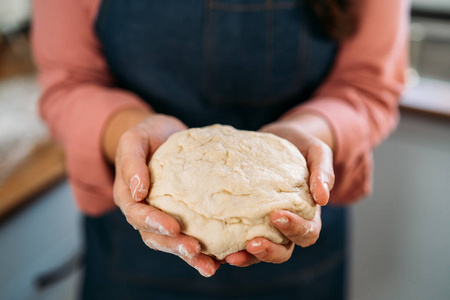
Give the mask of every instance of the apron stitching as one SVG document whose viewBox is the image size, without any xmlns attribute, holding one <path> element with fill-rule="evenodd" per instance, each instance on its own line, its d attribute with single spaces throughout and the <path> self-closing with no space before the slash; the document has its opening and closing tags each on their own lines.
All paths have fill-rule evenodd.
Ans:
<svg viewBox="0 0 450 300">
<path fill-rule="evenodd" d="M 306 32 L 302 30 L 300 30 L 299 40 L 299 44 L 298 48 L 299 50 L 297 60 L 297 68 L 299 72 L 297 73 L 296 80 L 297 83 L 300 83 L 304 76 L 305 71 L 305 67 L 307 59 L 306 56 L 308 55 L 307 46 L 308 38 L 307 40 Z M 295 87 L 295 82 L 294 84 L 293 86 Z"/>
<path fill-rule="evenodd" d="M 272 83 L 273 61 L 274 33 L 273 22 L 273 0 L 266 0 L 265 4 L 267 9 L 266 12 L 266 55 L 265 59 L 266 63 L 265 78 L 265 89 L 263 98 L 262 102 L 268 102 L 267 97 L 270 97 L 272 90 Z"/>
<path fill-rule="evenodd" d="M 283 93 L 275 96 L 269 97 L 269 101 L 274 102 L 277 98 L 280 99 L 286 98 L 298 92 L 298 84 L 300 84 L 302 79 L 305 72 L 305 68 L 307 60 L 306 56 L 308 55 L 307 47 L 306 47 L 308 39 L 307 38 L 306 33 L 300 30 L 298 38 L 298 52 L 296 66 L 297 64 L 297 71 L 290 88 Z"/>
<path fill-rule="evenodd" d="M 273 56 L 274 46 L 273 11 L 277 9 L 295 9 L 298 5 L 297 1 L 287 1 L 275 3 L 271 0 L 265 0 L 265 4 L 231 4 L 223 3 L 213 0 L 205 0 L 205 29 L 204 42 L 205 52 L 204 73 L 203 77 L 205 97 L 214 103 L 237 103 L 246 102 L 250 105 L 261 105 L 265 106 L 296 93 L 298 89 L 297 84 L 302 77 L 303 73 L 300 69 L 304 61 L 300 61 L 303 48 L 299 50 L 297 60 L 297 68 L 299 69 L 293 81 L 293 86 L 288 90 L 278 95 L 271 95 L 273 87 Z M 225 95 L 220 94 L 217 90 L 214 90 L 211 81 L 213 77 L 214 53 L 214 48 L 216 45 L 217 32 L 218 12 L 252 12 L 266 10 L 266 32 L 265 79 L 264 77 L 265 86 L 262 97 L 253 99 L 252 101 L 247 101 L 250 99 L 235 96 L 232 101 Z M 299 43 L 306 38 L 300 31 Z"/>
<path fill-rule="evenodd" d="M 278 99 L 281 99 L 289 97 L 294 94 L 298 93 L 298 85 L 301 81 L 304 76 L 306 63 L 308 62 L 307 56 L 309 53 L 306 46 L 308 43 L 307 33 L 301 30 L 300 29 L 298 37 L 298 52 L 296 66 L 297 64 L 297 71 L 292 84 L 290 88 L 286 91 L 278 95 L 270 96 L 266 98 L 268 102 L 273 102 Z"/>
<path fill-rule="evenodd" d="M 203 65 L 203 80 L 202 78 L 203 86 L 204 96 L 209 97 L 210 82 L 209 81 L 212 65 L 211 67 L 212 54 L 213 56 L 212 49 L 212 31 L 213 29 L 211 25 L 212 21 L 212 13 L 213 0 L 205 0 L 205 6 L 204 27 L 203 38 L 204 56 L 205 54 Z"/>
<path fill-rule="evenodd" d="M 246 12 L 259 11 L 263 11 L 267 9 L 267 3 L 261 4 L 233 4 L 217 2 L 213 2 L 211 8 L 211 9 L 216 10 L 234 12 Z M 285 2 L 272 3 L 273 10 L 283 10 L 295 8 L 297 4 L 296 1 L 283 1 Z"/>
<path fill-rule="evenodd" d="M 218 29 L 217 31 L 218 19 L 218 13 L 216 12 L 212 12 L 211 15 L 211 28 L 210 37 L 211 41 L 210 46 L 210 59 L 209 61 L 211 66 L 213 66 L 216 64 L 215 53 L 216 53 L 215 49 L 217 45 L 217 35 Z M 209 94 L 217 103 L 217 98 L 219 97 L 217 89 L 214 89 L 211 87 L 215 85 L 210 85 L 209 90 Z M 213 71 L 213 67 L 210 67 L 210 73 L 212 69 Z M 213 76 L 209 76 L 210 79 Z"/>
<path fill-rule="evenodd" d="M 306 32 L 300 31 L 298 37 L 298 52 L 296 66 L 297 64 L 297 71 L 290 88 L 286 91 L 278 95 L 267 97 L 268 101 L 273 102 L 278 99 L 283 99 L 289 97 L 294 94 L 298 93 L 298 84 L 300 84 L 302 79 L 305 72 L 305 67 L 308 60 L 307 59 L 308 52 L 306 47 L 308 39 L 307 40 Z"/>
</svg>

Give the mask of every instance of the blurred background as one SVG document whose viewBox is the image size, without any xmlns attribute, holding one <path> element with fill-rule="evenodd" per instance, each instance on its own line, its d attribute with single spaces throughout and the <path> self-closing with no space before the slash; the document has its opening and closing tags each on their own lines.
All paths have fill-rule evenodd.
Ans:
<svg viewBox="0 0 450 300">
<path fill-rule="evenodd" d="M 351 300 L 393 299 L 400 300 L 430 299 L 437 300 L 450 299 L 450 160 L 450 0 L 415 0 L 412 7 L 410 53 L 411 67 L 408 71 L 408 86 L 402 98 L 401 109 L 402 117 L 398 130 L 375 151 L 375 185 L 373 195 L 353 206 L 350 226 L 351 258 L 349 291 Z M 31 59 L 29 38 L 30 8 L 29 0 L 0 0 L 0 299 L 75 299 L 83 269 L 81 264 L 82 244 L 80 233 L 80 217 L 74 205 L 70 189 L 65 178 L 62 150 L 50 140 L 47 129 L 37 116 L 37 103 L 39 88 L 36 81 L 36 71 Z"/>
</svg>

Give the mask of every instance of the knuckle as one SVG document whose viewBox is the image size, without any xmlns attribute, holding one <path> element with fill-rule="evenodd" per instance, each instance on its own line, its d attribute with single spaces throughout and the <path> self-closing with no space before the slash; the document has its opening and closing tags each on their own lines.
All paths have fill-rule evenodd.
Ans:
<svg viewBox="0 0 450 300">
<path fill-rule="evenodd" d="M 256 260 L 266 262 L 271 262 L 273 260 L 273 256 L 274 256 L 271 250 L 266 250 L 262 253 L 259 253 L 253 254 Z"/>
<path fill-rule="evenodd" d="M 125 214 L 126 221 L 130 224 L 133 225 L 133 221 L 134 221 L 132 217 L 128 214 Z"/>
<path fill-rule="evenodd" d="M 158 244 L 152 239 L 150 238 L 146 238 L 148 239 L 143 238 L 143 241 L 145 244 L 146 245 L 153 250 L 158 251 L 160 251 L 160 248 Z"/>
<path fill-rule="evenodd" d="M 179 119 L 178 119 L 175 117 L 171 115 L 164 115 L 164 119 L 165 118 L 169 121 L 177 124 L 180 123 Z M 163 117 L 162 115 L 159 117 Z"/>
<path fill-rule="evenodd" d="M 313 244 L 309 243 L 304 242 L 304 243 L 299 244 L 300 247 L 305 248 L 306 248 L 312 245 Z"/>
<path fill-rule="evenodd" d="M 119 139 L 119 144 L 123 144 L 125 145 L 133 139 L 135 134 L 133 129 L 130 129 L 122 134 Z"/>
<path fill-rule="evenodd" d="M 295 220 L 295 224 L 292 224 L 287 231 L 283 231 L 283 234 L 291 241 L 295 240 L 302 236 L 304 234 L 304 230 L 301 221 Z"/>
<path fill-rule="evenodd" d="M 250 261 L 249 265 L 252 265 L 260 263 L 261 261 L 255 257 L 253 257 Z"/>
<path fill-rule="evenodd" d="M 333 172 L 327 168 L 321 167 L 319 170 L 318 175 L 320 178 L 320 179 L 328 181 L 334 181 L 334 172 Z"/>
<path fill-rule="evenodd" d="M 320 139 L 316 137 L 315 136 L 312 140 L 311 146 L 313 150 L 318 151 L 322 154 L 325 155 L 332 154 L 331 148 L 323 141 Z"/>
<path fill-rule="evenodd" d="M 291 258 L 291 252 L 289 252 L 287 253 L 273 262 L 276 264 L 281 264 L 287 261 Z"/>
<path fill-rule="evenodd" d="M 116 154 L 116 158 L 122 156 L 121 154 L 124 152 L 129 144 L 131 138 L 129 132 L 124 132 L 120 137 L 117 146 Z"/>
<path fill-rule="evenodd" d="M 120 208 L 122 212 L 125 217 L 127 222 L 133 226 L 137 225 L 136 224 L 135 216 L 133 206 L 131 202 L 128 203 L 124 205 Z"/>
<path fill-rule="evenodd" d="M 274 264 L 281 264 L 285 262 L 287 260 L 277 260 L 275 261 L 271 262 Z"/>
<path fill-rule="evenodd" d="M 325 178 L 324 179 L 329 181 L 330 183 L 334 183 L 335 177 L 334 172 L 331 171 L 327 169 L 322 169 L 321 172 Z"/>
<path fill-rule="evenodd" d="M 291 257 L 292 255 L 292 251 L 288 251 L 285 256 L 282 262 L 284 262 L 288 261 Z"/>
<path fill-rule="evenodd" d="M 308 240 L 304 240 L 299 243 L 298 246 L 303 247 L 301 248 L 306 248 L 314 244 L 312 242 L 309 238 Z"/>
<path fill-rule="evenodd" d="M 327 149 L 328 151 L 326 144 L 319 139 L 317 138 L 316 138 L 311 142 L 310 149 L 311 151 L 319 154 L 322 156 L 328 155 L 327 154 Z"/>
<path fill-rule="evenodd" d="M 319 236 L 318 234 L 315 234 L 311 236 L 309 240 L 310 245 L 311 245 L 315 244 L 318 240 Z"/>
<path fill-rule="evenodd" d="M 272 263 L 277 264 L 281 264 L 287 261 L 288 259 L 289 261 L 290 255 L 288 254 L 283 254 L 283 255 L 276 257 L 275 256 L 272 260 Z"/>
<path fill-rule="evenodd" d="M 330 187 L 330 189 L 334 186 L 335 182 L 335 176 L 334 171 L 332 174 L 331 171 L 328 175 Z"/>
<path fill-rule="evenodd" d="M 118 163 L 120 164 L 120 174 L 122 178 L 122 180 L 124 180 L 130 177 L 128 167 L 130 165 L 128 156 L 125 156 L 125 155 L 118 159 Z"/>
<path fill-rule="evenodd" d="M 116 185 L 114 185 L 113 190 L 113 200 L 116 205 L 120 207 L 119 202 L 120 204 L 119 197 Z"/>
<path fill-rule="evenodd" d="M 324 175 L 325 176 L 330 180 L 334 180 L 334 172 L 331 171 L 327 169 L 325 170 L 322 171 L 322 172 Z"/>
<path fill-rule="evenodd" d="M 126 204 L 121 206 L 120 208 L 122 212 L 127 218 L 131 216 L 132 215 L 133 205 L 135 203 L 131 202 L 127 202 Z"/>
<path fill-rule="evenodd" d="M 317 242 L 318 238 L 318 235 L 314 235 L 310 237 L 306 239 L 305 239 L 298 244 L 300 247 L 305 248 L 309 247 L 313 245 Z"/>
<path fill-rule="evenodd" d="M 329 157 L 333 157 L 333 153 L 331 149 L 328 145 L 323 142 L 322 143 L 322 148 L 323 154 L 329 156 Z"/>
</svg>

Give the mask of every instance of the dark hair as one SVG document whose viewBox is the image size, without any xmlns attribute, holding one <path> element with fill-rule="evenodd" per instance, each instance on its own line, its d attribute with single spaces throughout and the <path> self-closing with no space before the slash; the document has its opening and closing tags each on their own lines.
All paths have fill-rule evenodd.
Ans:
<svg viewBox="0 0 450 300">
<path fill-rule="evenodd" d="M 341 40 L 352 35 L 356 29 L 357 25 L 356 6 L 357 1 L 353 0 L 307 0 L 307 2 L 310 6 L 321 24 L 323 29 L 329 37 L 335 40 Z"/>
</svg>

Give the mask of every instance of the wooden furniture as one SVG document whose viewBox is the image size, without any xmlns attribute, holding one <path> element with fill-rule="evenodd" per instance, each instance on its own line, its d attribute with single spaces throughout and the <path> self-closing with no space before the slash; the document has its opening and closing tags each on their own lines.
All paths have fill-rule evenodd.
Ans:
<svg viewBox="0 0 450 300">
<path fill-rule="evenodd" d="M 63 178 L 65 173 L 63 152 L 61 147 L 52 142 L 47 142 L 39 147 L 24 161 L 16 169 L 0 186 L 0 218 L 1 218 L 29 200 L 33 198 L 38 194 Z"/>
</svg>

